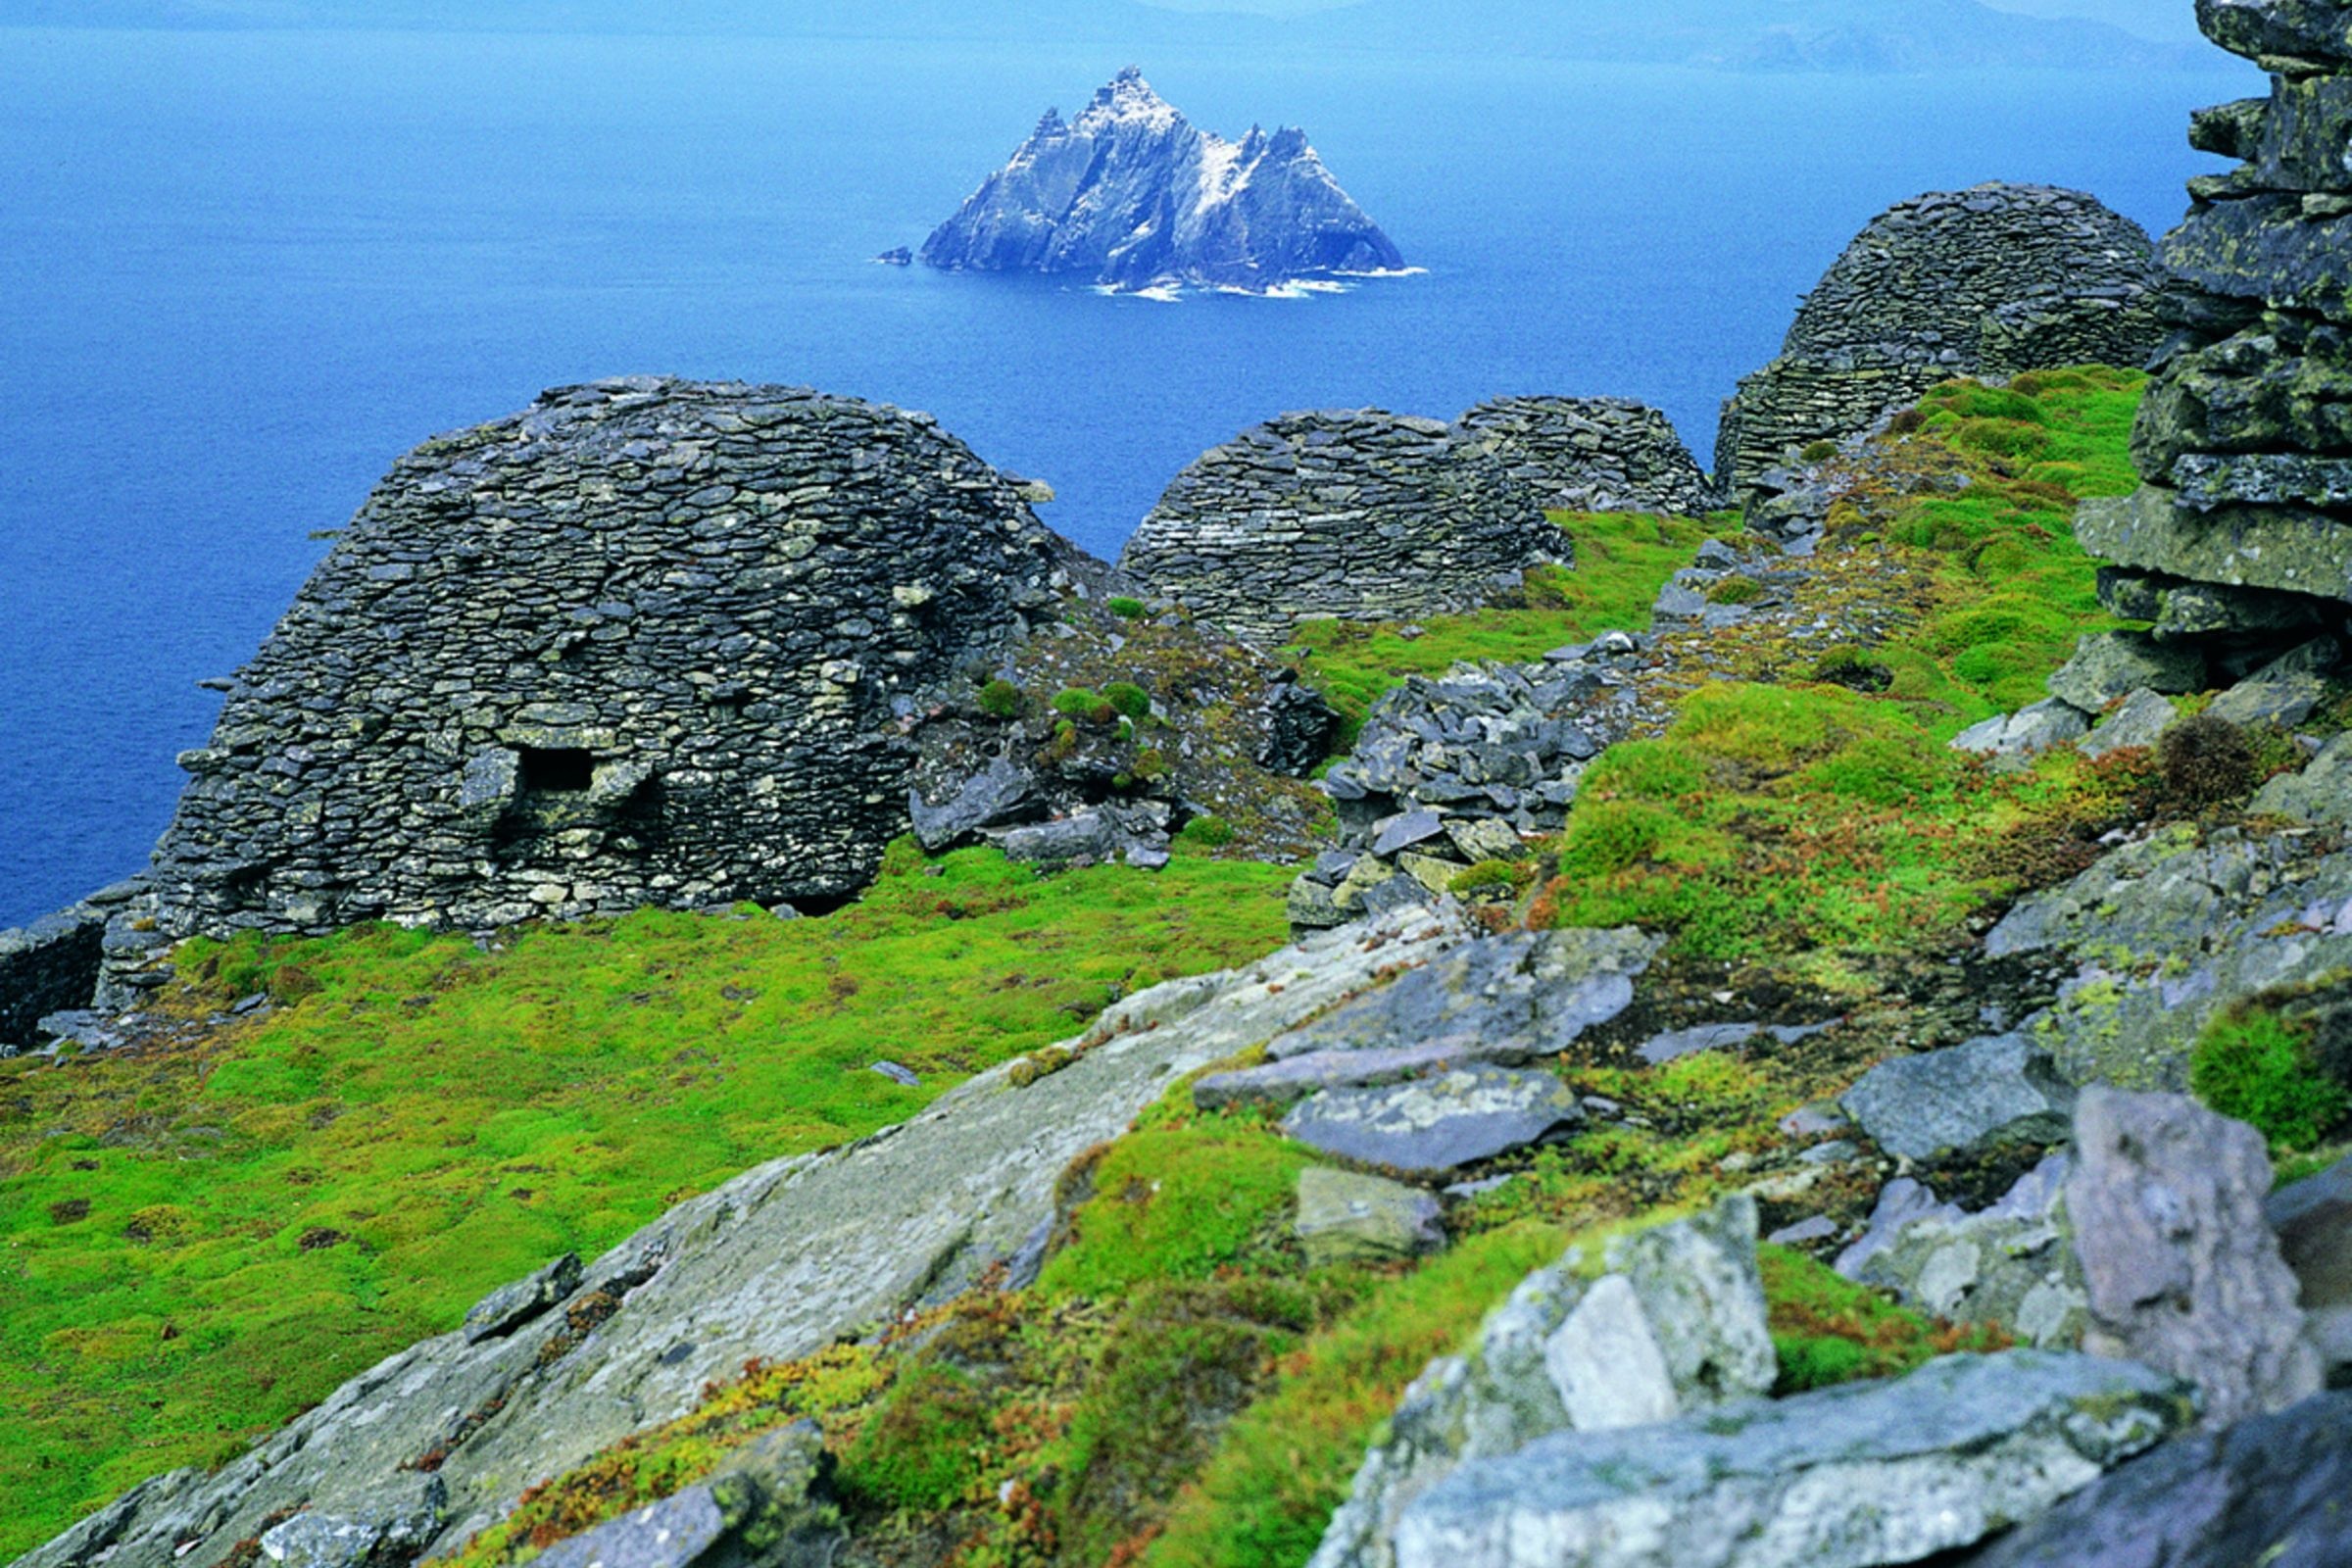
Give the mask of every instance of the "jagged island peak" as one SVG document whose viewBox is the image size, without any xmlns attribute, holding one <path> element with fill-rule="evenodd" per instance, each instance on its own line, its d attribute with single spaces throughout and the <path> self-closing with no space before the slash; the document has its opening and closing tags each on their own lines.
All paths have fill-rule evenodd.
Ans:
<svg viewBox="0 0 2352 1568">
<path fill-rule="evenodd" d="M 1190 286 L 1264 293 L 1340 276 L 1403 271 L 1403 254 L 1337 181 L 1300 128 L 1252 129 L 1237 143 L 1196 126 L 1129 66 L 1071 122 L 1051 109 L 1005 167 L 989 177 L 922 246 L 920 260 L 942 270 L 1077 276 L 1114 290 L 1141 292 Z"/>
</svg>

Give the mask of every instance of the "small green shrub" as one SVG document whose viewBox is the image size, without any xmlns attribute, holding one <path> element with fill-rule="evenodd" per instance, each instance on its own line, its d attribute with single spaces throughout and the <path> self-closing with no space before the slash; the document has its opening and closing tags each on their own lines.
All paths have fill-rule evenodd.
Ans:
<svg viewBox="0 0 2352 1568">
<path fill-rule="evenodd" d="M 1143 688 L 1133 683 L 1121 681 L 1112 683 L 1103 690 L 1102 699 L 1117 712 L 1131 719 L 1140 720 L 1150 715 L 1152 709 L 1152 698 Z"/>
<path fill-rule="evenodd" d="M 935 1363 L 920 1366 L 901 1383 L 842 1456 L 838 1480 L 846 1493 L 891 1507 L 909 1509 L 941 1509 L 957 1501 L 979 1477 L 991 1433 L 992 1402 L 985 1390 L 957 1368 Z"/>
<path fill-rule="evenodd" d="M 1802 462 L 1809 464 L 1817 464 L 1824 463 L 1837 456 L 1839 449 L 1836 441 L 1826 439 L 1813 442 L 1804 447 L 1799 455 Z"/>
<path fill-rule="evenodd" d="M 2254 1125 L 2278 1150 L 2311 1150 L 2352 1113 L 2352 1092 L 2325 1072 L 2318 1061 L 2313 1029 L 2307 1021 L 2290 1019 L 2262 1006 L 2231 1008 L 2208 1024 L 2192 1050 L 2189 1084 L 2196 1097 L 2215 1111 Z"/>
<path fill-rule="evenodd" d="M 1113 614 L 1125 619 L 1138 620 L 1145 618 L 1149 610 L 1143 601 L 1130 597 L 1120 596 L 1109 598 L 1106 607 Z"/>
<path fill-rule="evenodd" d="M 1190 820 L 1177 835 L 1177 842 L 1196 848 L 1211 849 L 1224 847 L 1233 843 L 1238 833 L 1233 825 L 1224 819 L 1213 815 L 1200 815 Z"/>
<path fill-rule="evenodd" d="M 1051 704 L 1054 711 L 1066 719 L 1106 727 L 1118 717 L 1117 710 L 1102 695 L 1086 689 L 1070 688 L 1057 693 Z"/>
<path fill-rule="evenodd" d="M 1750 577 L 1736 574 L 1719 580 L 1708 589 L 1705 597 L 1711 605 L 1744 605 L 1754 603 L 1763 597 L 1765 590 L 1762 584 Z"/>
<path fill-rule="evenodd" d="M 1534 873 L 1529 867 L 1501 860 L 1486 860 L 1473 865 L 1456 877 L 1451 890 L 1458 895 L 1486 892 L 1515 892 L 1527 886 L 1533 879 Z"/>
<path fill-rule="evenodd" d="M 1018 687 L 1009 681 L 1000 678 L 989 681 L 981 690 L 977 699 L 977 704 L 982 712 L 992 717 L 1008 720 L 1020 716 L 1024 704 L 1023 695 Z"/>
</svg>

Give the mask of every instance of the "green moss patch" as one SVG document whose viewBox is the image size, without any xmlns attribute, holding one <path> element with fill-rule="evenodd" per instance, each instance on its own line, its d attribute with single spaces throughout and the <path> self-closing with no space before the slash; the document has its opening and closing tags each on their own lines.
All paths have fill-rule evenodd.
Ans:
<svg viewBox="0 0 2352 1568">
<path fill-rule="evenodd" d="M 184 1054 L 0 1064 L 0 1226 L 9 1240 L 0 1292 L 0 1474 L 10 1494 L 0 1552 L 24 1550 L 149 1475 L 225 1459 L 396 1348 L 453 1327 L 472 1300 L 568 1250 L 595 1256 L 674 1202 L 768 1158 L 847 1142 L 907 1117 L 963 1077 L 1075 1033 L 1116 994 L 1259 956 L 1285 940 L 1281 869 L 1189 858 L 1157 876 L 1104 867 L 1048 879 L 977 850 L 929 865 L 902 852 L 863 903 L 821 921 L 644 912 L 615 922 L 527 930 L 489 954 L 465 937 L 371 927 L 311 942 L 250 940 L 185 949 L 186 1010 L 268 989 L 279 1006 Z M 886 1057 L 924 1079 L 907 1089 L 866 1068 Z"/>
</svg>

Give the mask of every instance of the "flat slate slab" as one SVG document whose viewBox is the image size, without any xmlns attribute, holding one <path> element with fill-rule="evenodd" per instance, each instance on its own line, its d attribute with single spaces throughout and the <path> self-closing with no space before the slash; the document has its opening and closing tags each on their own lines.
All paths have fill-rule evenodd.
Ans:
<svg viewBox="0 0 2352 1568">
<path fill-rule="evenodd" d="M 1574 1090 L 1554 1076 L 1541 1072 L 1480 1066 L 1450 1071 L 1436 1078 L 1385 1088 L 1325 1091 L 1299 1103 L 1282 1123 L 1286 1134 L 1339 1157 L 1415 1174 L 1442 1174 L 1533 1145 L 1583 1121 L 1585 1113 Z"/>
<path fill-rule="evenodd" d="M 1887 1061 L 1873 1069 L 1842 1099 L 1841 1104 L 1871 1138 L 1893 1154 L 1924 1160 L 1948 1152 L 1968 1152 L 2002 1143 L 2061 1143 L 2069 1132 L 2074 1105 L 2074 1091 L 2060 1079 L 2048 1056 L 2023 1035 L 1983 1037 L 1958 1047 Z"/>
</svg>

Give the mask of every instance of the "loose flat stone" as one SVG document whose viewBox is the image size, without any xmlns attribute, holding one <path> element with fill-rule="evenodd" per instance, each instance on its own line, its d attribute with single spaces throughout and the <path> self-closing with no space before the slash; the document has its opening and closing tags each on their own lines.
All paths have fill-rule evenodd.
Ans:
<svg viewBox="0 0 2352 1568">
<path fill-rule="evenodd" d="M 2058 1077 L 2048 1058 L 2021 1034 L 1984 1038 L 1956 1048 L 1889 1060 L 1871 1070 L 1840 1102 L 1864 1131 L 1888 1152 L 1914 1160 L 1953 1152 L 1970 1152 L 1999 1144 L 2064 1141 L 2073 1110 L 2073 1090 Z"/>
<path fill-rule="evenodd" d="M 467 1344 L 476 1344 L 510 1333 L 570 1297 L 579 1288 L 584 1270 L 577 1253 L 566 1253 L 521 1281 L 494 1292 L 466 1312 L 462 1331 Z"/>
<path fill-rule="evenodd" d="M 1573 1090 L 1548 1073 L 1481 1066 L 1447 1072 L 1436 1078 L 1378 1089 L 1323 1091 L 1298 1104 L 1286 1118 L 1282 1128 L 1290 1136 L 1338 1157 L 1415 1174 L 1440 1175 L 1543 1142 L 1581 1123 L 1585 1115 Z"/>
<path fill-rule="evenodd" d="M 1445 1244 L 1440 1201 L 1425 1191 L 1376 1177 L 1314 1166 L 1300 1172 L 1295 1232 L 1304 1248 L 1309 1265 L 1398 1262 L 1442 1250 Z"/>
</svg>

